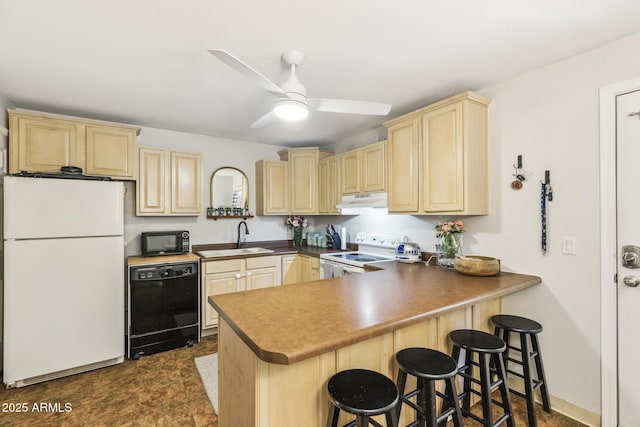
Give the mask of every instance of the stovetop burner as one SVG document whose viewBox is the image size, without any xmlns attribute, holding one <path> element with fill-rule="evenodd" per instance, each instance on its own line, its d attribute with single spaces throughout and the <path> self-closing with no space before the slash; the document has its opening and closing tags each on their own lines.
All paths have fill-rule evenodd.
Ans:
<svg viewBox="0 0 640 427">
<path fill-rule="evenodd" d="M 398 243 L 408 240 L 405 236 L 387 235 L 364 233 L 357 233 L 355 242 L 359 245 L 359 251 L 323 254 L 319 256 L 321 259 L 330 260 L 336 263 L 346 264 L 357 267 L 362 267 L 366 264 L 373 264 L 391 261 L 395 261 L 395 250 Z"/>
<path fill-rule="evenodd" d="M 332 255 L 333 257 L 343 259 L 354 261 L 363 262 L 365 263 L 370 262 L 381 261 L 391 259 L 388 257 L 384 257 L 361 253 L 355 252 L 357 253 L 343 253 Z"/>
</svg>

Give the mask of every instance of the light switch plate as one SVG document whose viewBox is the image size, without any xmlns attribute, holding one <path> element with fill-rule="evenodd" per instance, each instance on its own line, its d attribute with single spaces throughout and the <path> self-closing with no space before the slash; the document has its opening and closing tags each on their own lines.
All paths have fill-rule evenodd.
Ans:
<svg viewBox="0 0 640 427">
<path fill-rule="evenodd" d="M 563 238 L 563 252 L 564 254 L 568 254 L 575 255 L 576 253 L 576 237 L 572 236 L 566 236 L 564 237 Z"/>
</svg>

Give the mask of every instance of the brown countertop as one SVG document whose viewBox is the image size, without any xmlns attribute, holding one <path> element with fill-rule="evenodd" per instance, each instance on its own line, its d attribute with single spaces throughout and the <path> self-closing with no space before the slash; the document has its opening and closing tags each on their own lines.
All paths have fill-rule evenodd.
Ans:
<svg viewBox="0 0 640 427">
<path fill-rule="evenodd" d="M 320 247 L 308 246 L 295 247 L 284 245 L 246 245 L 247 248 L 254 246 L 267 248 L 273 250 L 273 252 L 265 253 L 259 253 L 237 254 L 225 256 L 208 257 L 210 258 L 201 257 L 202 262 L 214 261 L 232 259 L 258 257 L 294 254 L 301 254 L 318 257 L 322 254 L 328 253 L 343 252 L 351 250 L 337 250 Z M 217 247 L 213 245 L 201 245 L 193 249 L 193 251 L 198 257 L 197 252 L 199 251 L 211 249 L 231 249 L 235 247 L 228 247 L 230 245 L 225 245 L 226 247 Z"/>
<path fill-rule="evenodd" d="M 159 264 L 172 262 L 193 261 L 197 261 L 201 259 L 198 255 L 191 253 L 185 253 L 187 254 L 173 255 L 155 256 L 151 257 L 133 256 L 129 256 L 127 260 L 127 265 L 136 265 Z"/>
<path fill-rule="evenodd" d="M 433 266 L 427 267 L 422 263 L 409 264 L 385 263 L 383 270 L 335 278 L 230 294 L 209 296 L 208 301 L 260 359 L 271 363 L 290 364 L 395 330 L 434 316 L 522 290 L 541 282 L 540 277 L 502 272 L 492 277 L 463 276 L 455 271 Z"/>
</svg>

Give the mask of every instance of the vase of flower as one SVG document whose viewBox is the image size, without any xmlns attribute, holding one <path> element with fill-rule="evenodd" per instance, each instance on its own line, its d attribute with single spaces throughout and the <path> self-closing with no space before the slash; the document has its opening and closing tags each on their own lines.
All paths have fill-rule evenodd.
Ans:
<svg viewBox="0 0 640 427">
<path fill-rule="evenodd" d="M 296 247 L 300 247 L 302 246 L 303 228 L 302 226 L 298 226 L 293 228 L 293 246 Z"/>
<path fill-rule="evenodd" d="M 436 226 L 437 236 L 439 240 L 436 246 L 437 258 L 438 265 L 448 268 L 453 268 L 456 256 L 462 255 L 462 251 L 460 239 L 461 234 L 464 230 L 464 225 L 462 221 L 449 221 L 443 221 Z"/>
<path fill-rule="evenodd" d="M 285 224 L 293 229 L 293 234 L 292 243 L 294 247 L 301 247 L 303 238 L 303 231 L 308 225 L 308 223 L 304 216 L 288 216 L 285 220 Z"/>
</svg>

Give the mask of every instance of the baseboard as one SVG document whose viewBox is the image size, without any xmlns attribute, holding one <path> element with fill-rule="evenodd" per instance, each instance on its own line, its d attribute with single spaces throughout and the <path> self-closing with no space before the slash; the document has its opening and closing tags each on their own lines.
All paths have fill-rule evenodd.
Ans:
<svg viewBox="0 0 640 427">
<path fill-rule="evenodd" d="M 590 427 L 597 427 L 601 426 L 601 418 L 600 414 L 594 413 L 586 409 L 564 400 L 552 395 L 549 396 L 551 405 L 553 411 L 580 422 Z M 524 389 L 521 380 L 512 378 L 508 378 L 509 388 L 519 391 L 520 393 L 524 393 Z M 537 393 L 536 392 L 536 402 L 541 403 Z"/>
</svg>

